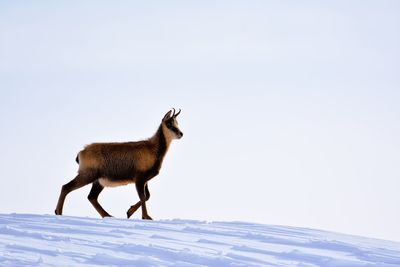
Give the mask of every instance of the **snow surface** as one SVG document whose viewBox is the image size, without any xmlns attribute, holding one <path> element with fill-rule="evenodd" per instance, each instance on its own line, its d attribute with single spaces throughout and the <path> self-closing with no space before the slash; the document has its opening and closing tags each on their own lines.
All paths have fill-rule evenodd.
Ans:
<svg viewBox="0 0 400 267">
<path fill-rule="evenodd" d="M 113 218 L 100 219 L 45 215 L 17 214 L 0 214 L 0 266 L 167 266 L 187 267 L 206 266 L 300 266 L 304 267 L 319 266 L 400 266 L 400 243 L 341 234 L 317 230 L 291 227 L 239 222 L 208 222 L 184 220 L 173 220 L 151 221 L 119 219 Z"/>
</svg>

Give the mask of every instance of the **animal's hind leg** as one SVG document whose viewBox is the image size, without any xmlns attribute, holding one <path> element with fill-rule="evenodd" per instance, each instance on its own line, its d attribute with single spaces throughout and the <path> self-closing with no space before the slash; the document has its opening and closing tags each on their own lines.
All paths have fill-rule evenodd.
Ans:
<svg viewBox="0 0 400 267">
<path fill-rule="evenodd" d="M 66 197 L 69 193 L 86 185 L 92 182 L 89 178 L 84 175 L 80 174 L 78 174 L 75 178 L 68 183 L 62 186 L 62 188 L 57 204 L 55 211 L 56 216 L 57 215 L 62 215 L 62 213 L 64 202 Z"/>
<path fill-rule="evenodd" d="M 141 205 L 141 201 L 138 201 L 137 203 L 131 206 L 127 212 L 127 218 L 131 218 L 130 217 Z M 147 183 L 145 186 L 145 198 L 146 196 L 145 200 L 147 201 L 150 197 L 150 194 Z"/>
<path fill-rule="evenodd" d="M 94 181 L 96 182 L 93 182 L 91 190 L 88 196 L 88 198 L 91 203 L 98 212 L 102 217 L 111 217 L 102 207 L 98 202 L 98 200 L 97 200 L 99 195 L 104 188 L 98 181 Z"/>
</svg>

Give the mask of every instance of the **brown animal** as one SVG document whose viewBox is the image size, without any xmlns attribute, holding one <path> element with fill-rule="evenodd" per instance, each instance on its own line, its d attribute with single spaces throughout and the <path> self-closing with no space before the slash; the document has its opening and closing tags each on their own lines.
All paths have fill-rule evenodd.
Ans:
<svg viewBox="0 0 400 267">
<path fill-rule="evenodd" d="M 92 187 L 88 197 L 89 200 L 102 217 L 110 216 L 102 207 L 98 202 L 98 196 L 105 187 L 110 187 L 130 184 L 135 183 L 136 188 L 140 201 L 130 207 L 127 213 L 128 219 L 140 206 L 142 209 L 142 219 L 153 219 L 147 214 L 146 203 L 150 196 L 147 182 L 158 174 L 164 158 L 173 139 L 180 139 L 184 134 L 179 130 L 176 118 L 181 112 L 176 113 L 174 108 L 165 115 L 157 131 L 154 136 L 147 140 L 134 142 L 114 143 L 94 143 L 86 146 L 83 150 L 79 152 L 76 160 L 79 165 L 78 175 L 68 183 L 62 186 L 62 188 L 55 211 L 55 215 L 61 215 L 65 199 L 68 193 L 86 185 L 92 183 Z"/>
</svg>

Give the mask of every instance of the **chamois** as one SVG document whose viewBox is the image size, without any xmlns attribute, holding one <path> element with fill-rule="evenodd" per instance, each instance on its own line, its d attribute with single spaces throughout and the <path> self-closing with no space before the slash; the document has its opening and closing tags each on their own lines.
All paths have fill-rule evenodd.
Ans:
<svg viewBox="0 0 400 267">
<path fill-rule="evenodd" d="M 150 193 L 148 187 L 148 181 L 154 177 L 159 173 L 163 160 L 173 139 L 180 139 L 184 134 L 179 130 L 176 118 L 182 110 L 176 113 L 174 108 L 165 114 L 157 131 L 154 136 L 146 140 L 133 142 L 115 143 L 95 143 L 87 145 L 83 150 L 78 153 L 76 160 L 79 165 L 78 175 L 68 183 L 62 186 L 62 188 L 55 211 L 55 215 L 62 215 L 63 205 L 67 194 L 92 182 L 92 188 L 87 198 L 102 217 L 110 216 L 102 207 L 98 202 L 98 196 L 105 187 L 112 187 L 134 183 L 140 200 L 129 208 L 127 212 L 128 219 L 140 206 L 142 210 L 142 219 L 152 219 L 148 214 L 146 207 L 146 202 L 150 197 Z"/>
</svg>

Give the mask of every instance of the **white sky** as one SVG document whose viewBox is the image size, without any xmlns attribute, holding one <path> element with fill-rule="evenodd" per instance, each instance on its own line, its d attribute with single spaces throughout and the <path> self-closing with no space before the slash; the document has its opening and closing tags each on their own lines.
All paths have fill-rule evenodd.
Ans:
<svg viewBox="0 0 400 267">
<path fill-rule="evenodd" d="M 34 1 L 9 1 L 0 3 L 0 91 L 1 163 L 0 212 L 52 214 L 62 185 L 74 177 L 77 170 L 75 156 L 84 145 L 93 142 L 139 140 L 153 135 L 162 117 L 171 107 L 182 108 L 179 122 L 185 138 L 173 143 L 159 176 L 150 182 L 149 214 L 156 219 L 236 220 L 317 228 L 400 241 L 400 74 L 400 1 L 209 1 Z M 126 210 L 138 200 L 134 185 L 107 189 L 100 195 L 100 203 L 113 216 L 124 217 Z M 86 198 L 91 186 L 87 186 L 70 194 L 65 202 L 64 215 L 99 217 Z"/>
</svg>

